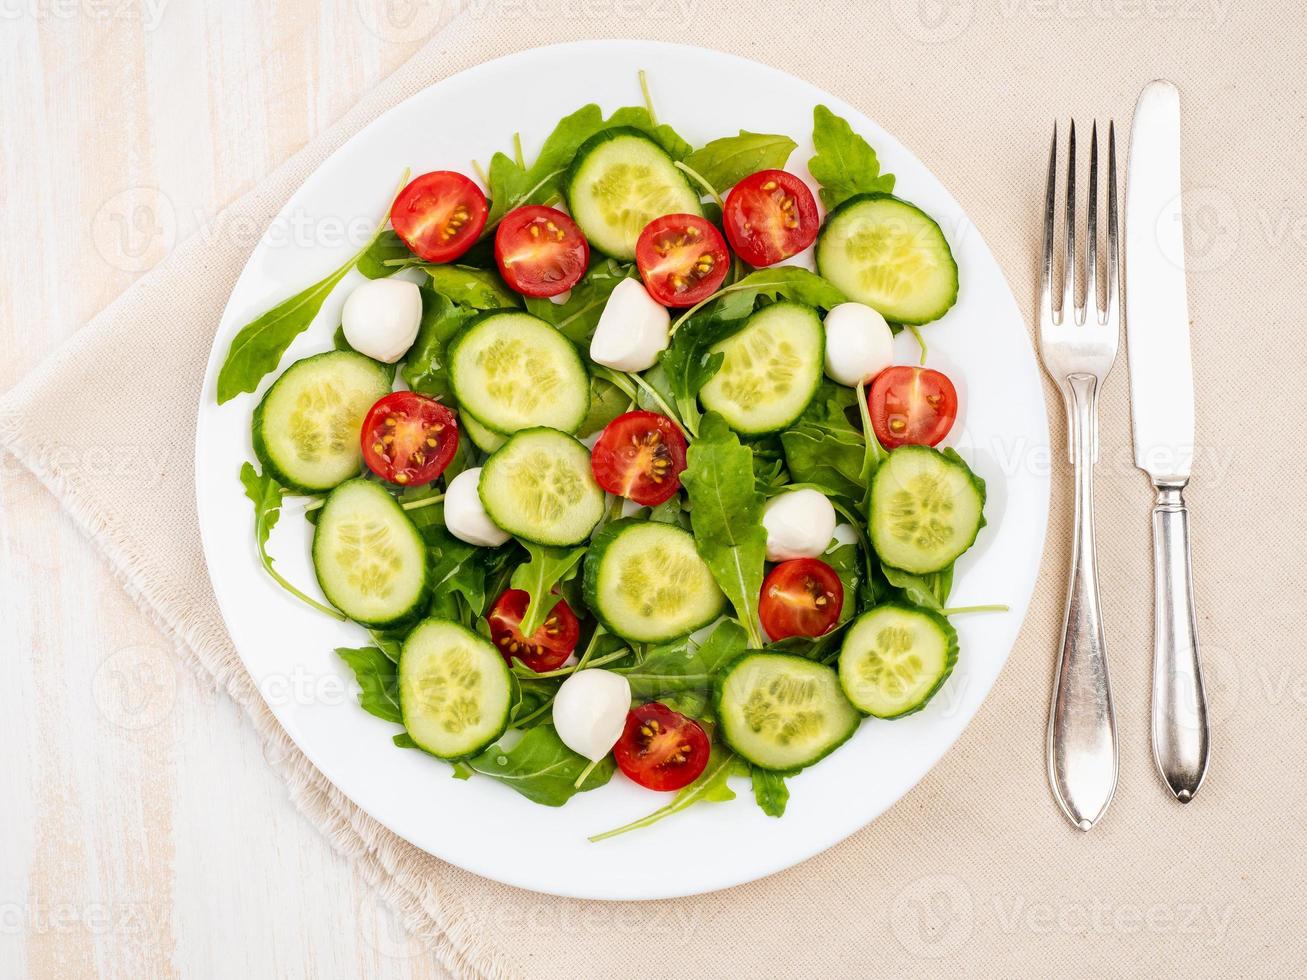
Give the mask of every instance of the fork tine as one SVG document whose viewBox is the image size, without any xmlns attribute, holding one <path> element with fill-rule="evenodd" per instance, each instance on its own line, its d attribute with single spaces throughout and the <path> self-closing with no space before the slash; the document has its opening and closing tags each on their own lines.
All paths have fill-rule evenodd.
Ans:
<svg viewBox="0 0 1307 980">
<path fill-rule="evenodd" d="M 1085 307 L 1088 312 L 1091 297 L 1095 311 L 1100 311 L 1097 269 L 1098 233 L 1097 211 L 1098 187 L 1098 153 L 1096 123 L 1095 119 L 1091 132 L 1091 139 L 1087 215 L 1087 237 L 1085 253 L 1086 264 L 1085 279 Z"/>
<path fill-rule="evenodd" d="M 1073 119 L 1070 123 L 1065 212 L 1065 250 L 1061 318 L 1064 323 L 1074 309 L 1075 323 L 1083 323 L 1083 309 L 1076 307 L 1075 300 L 1076 259 L 1075 234 L 1076 230 L 1075 209 L 1076 146 L 1075 135 L 1075 124 Z"/>
<path fill-rule="evenodd" d="M 1051 315 L 1052 309 L 1051 301 L 1052 291 L 1051 285 L 1053 266 L 1053 244 L 1055 213 L 1056 164 L 1057 152 L 1057 125 L 1055 121 L 1049 157 L 1045 201 L 1042 272 L 1041 283 L 1041 300 L 1045 311 Z"/>
<path fill-rule="evenodd" d="M 1100 319 L 1104 324 L 1110 324 L 1118 302 L 1117 284 L 1119 247 L 1118 242 L 1118 214 L 1116 158 L 1114 122 L 1109 121 L 1108 149 L 1107 266 L 1106 298 Z"/>
</svg>

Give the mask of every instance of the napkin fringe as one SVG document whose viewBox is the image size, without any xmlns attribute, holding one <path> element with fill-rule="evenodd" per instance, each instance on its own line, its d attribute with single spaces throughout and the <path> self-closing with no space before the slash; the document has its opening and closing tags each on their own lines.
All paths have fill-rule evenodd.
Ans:
<svg viewBox="0 0 1307 980">
<path fill-rule="evenodd" d="M 265 757 L 285 782 L 293 805 L 326 837 L 335 851 L 351 863 L 402 921 L 404 928 L 454 976 L 478 980 L 521 975 L 498 950 L 484 942 L 470 917 L 449 911 L 431 886 L 422 866 L 430 859 L 374 821 L 324 777 L 300 751 L 266 706 L 224 632 L 205 623 L 182 627 L 162 611 L 183 604 L 186 598 L 158 585 L 145 558 L 130 551 L 116 524 L 84 499 L 75 483 L 49 464 L 45 453 L 24 437 L 14 389 L 3 400 L 9 404 L 0 414 L 0 449 L 9 452 L 57 499 L 83 533 L 102 551 L 112 575 L 149 621 L 172 642 L 183 663 L 201 683 L 218 685 L 243 709 L 263 744 Z"/>
</svg>

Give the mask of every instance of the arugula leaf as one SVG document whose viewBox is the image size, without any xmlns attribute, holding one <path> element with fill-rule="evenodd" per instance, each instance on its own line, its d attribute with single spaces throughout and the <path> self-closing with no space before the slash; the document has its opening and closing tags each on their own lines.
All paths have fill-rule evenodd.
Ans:
<svg viewBox="0 0 1307 980">
<path fill-rule="evenodd" d="M 796 483 L 812 484 L 832 496 L 839 496 L 855 506 L 863 497 L 866 490 L 862 475 L 865 456 L 863 436 L 848 418 L 847 410 L 854 407 L 856 396 L 853 390 L 830 382 L 823 382 L 813 400 L 798 421 L 779 435 L 791 480 Z"/>
<path fill-rule="evenodd" d="M 544 142 L 534 164 L 528 168 L 521 167 L 513 158 L 498 152 L 491 159 L 488 176 L 491 205 L 482 237 L 491 236 L 495 227 L 506 213 L 525 204 L 544 203 L 559 196 L 562 177 L 580 145 L 603 127 L 602 110 L 591 102 L 562 119 Z"/>
<path fill-rule="evenodd" d="M 263 377 L 275 370 L 288 347 L 313 322 L 327 297 L 346 274 L 353 269 L 381 235 L 389 218 L 389 206 L 368 244 L 326 277 L 278 304 L 243 327 L 232 340 L 216 382 L 216 401 L 222 404 L 242 393 L 255 391 Z M 407 182 L 407 170 L 400 186 Z"/>
<path fill-rule="evenodd" d="M 676 161 L 683 160 L 692 153 L 693 147 L 668 125 L 657 123 L 646 106 L 630 106 L 616 109 L 602 128 L 629 127 L 642 131 L 653 139 Z"/>
<path fill-rule="evenodd" d="M 359 702 L 362 708 L 375 716 L 387 721 L 404 724 L 399 703 L 397 665 L 378 647 L 342 648 L 334 650 L 351 668 L 360 687 Z"/>
<path fill-rule="evenodd" d="M 881 563 L 881 570 L 890 585 L 902 591 L 904 595 L 911 603 L 940 613 L 945 606 L 951 588 L 953 565 L 944 570 L 926 575 L 913 574 Z"/>
<path fill-rule="evenodd" d="M 524 636 L 530 637 L 542 626 L 558 600 L 548 601 L 551 591 L 560 581 L 574 576 L 587 547 L 562 548 L 523 542 L 530 557 L 529 561 L 520 565 L 513 571 L 510 583 L 512 588 L 526 591 L 530 598 L 519 628 Z"/>
<path fill-rule="evenodd" d="M 494 271 L 459 265 L 424 265 L 420 267 L 429 275 L 431 287 L 435 292 L 460 305 L 482 310 L 520 307 L 520 297 L 505 286 Z"/>
<path fill-rule="evenodd" d="M 400 374 L 411 389 L 446 401 L 452 401 L 452 390 L 448 376 L 445 353 L 448 343 L 476 313 L 475 309 L 457 304 L 447 297 L 427 288 L 422 288 L 422 317 L 417 338 L 405 358 Z"/>
<path fill-rule="evenodd" d="M 387 261 L 396 262 L 403 259 L 406 264 L 418 264 L 422 260 L 413 254 L 394 229 L 385 229 L 376 238 L 360 257 L 357 266 L 360 272 L 369 279 L 376 279 L 389 277 L 405 266 L 399 264 L 387 265 Z"/>
<path fill-rule="evenodd" d="M 820 275 L 797 266 L 777 266 L 754 271 L 733 284 L 724 287 L 680 315 L 673 323 L 671 329 L 674 335 L 700 315 L 717 322 L 741 320 L 753 312 L 756 301 L 760 298 L 777 299 L 783 298 L 807 305 L 828 310 L 848 300 L 841 291 Z M 700 314 L 710 303 L 712 308 Z"/>
<path fill-rule="evenodd" d="M 880 174 L 880 165 L 875 151 L 866 140 L 854 132 L 847 121 L 836 115 L 823 105 L 814 107 L 813 143 L 817 153 L 808 163 L 809 172 L 819 182 L 821 201 L 829 212 L 855 194 L 874 192 L 892 193 L 895 182 L 893 174 Z"/>
<path fill-rule="evenodd" d="M 634 701 L 662 700 L 668 694 L 690 691 L 706 694 L 711 691 L 717 670 L 745 649 L 748 639 L 745 630 L 733 620 L 723 619 L 702 644 L 696 647 L 686 638 L 652 647 L 641 662 L 632 666 L 613 670 L 628 679 Z"/>
<path fill-rule="evenodd" d="M 670 344 L 660 355 L 660 361 L 681 421 L 692 435 L 697 435 L 702 416 L 698 403 L 698 395 L 702 388 L 720 369 L 725 356 L 721 352 L 710 353 L 708 348 L 719 340 L 722 321 L 693 321 L 674 335 Z"/>
<path fill-rule="evenodd" d="M 614 419 L 625 412 L 631 404 L 630 396 L 619 387 L 603 377 L 596 375 L 591 378 L 591 396 L 589 412 L 576 432 L 577 438 L 582 439 L 601 431 Z"/>
<path fill-rule="evenodd" d="M 744 775 L 748 770 L 747 765 L 729 750 L 721 746 L 714 746 L 705 769 L 695 781 L 686 786 L 665 806 L 644 817 L 620 827 L 589 837 L 590 842 L 597 842 L 633 830 L 649 826 L 698 802 L 723 802 L 735 799 L 736 795 L 727 782 L 732 775 Z"/>
<path fill-rule="evenodd" d="M 259 473 L 251 463 L 243 462 L 239 475 L 246 496 L 253 503 L 255 512 L 255 539 L 261 563 L 270 576 L 287 591 L 308 605 L 343 622 L 347 617 L 337 610 L 313 599 L 290 583 L 275 569 L 273 561 L 266 548 L 271 532 L 279 520 L 282 495 L 281 486 L 270 477 Z"/>
<path fill-rule="evenodd" d="M 624 279 L 636 275 L 634 265 L 607 258 L 599 258 L 592 262 L 585 276 L 570 292 L 566 302 L 557 303 L 545 298 L 526 297 L 525 302 L 528 311 L 552 324 L 570 340 L 579 346 L 588 346 L 609 297 L 614 289 Z"/>
<path fill-rule="evenodd" d="M 510 750 L 494 745 L 465 762 L 475 772 L 494 778 L 536 803 L 555 807 L 563 805 L 576 793 L 598 788 L 608 782 L 616 767 L 610 756 L 606 758 L 590 772 L 579 790 L 573 784 L 589 764 L 589 760 L 565 746 L 551 725 L 543 725 L 527 730 Z"/>
<path fill-rule="evenodd" d="M 783 815 L 790 795 L 784 780 L 788 774 L 752 767 L 751 775 L 752 787 L 757 804 L 768 816 L 779 817 Z"/>
<path fill-rule="evenodd" d="M 761 134 L 741 130 L 737 136 L 719 138 L 708 143 L 685 158 L 684 163 L 719 190 L 728 188 L 752 174 L 762 170 L 782 168 L 797 145 L 790 137 L 783 135 Z"/>
<path fill-rule="evenodd" d="M 764 499 L 755 487 L 751 450 L 741 444 L 739 439 L 720 415 L 711 412 L 704 417 L 698 437 L 687 452 L 687 467 L 680 477 L 687 490 L 691 506 L 691 519 L 697 550 L 734 607 L 753 647 L 761 648 L 763 644 L 757 620 L 758 601 L 762 583 L 766 536 L 761 520 Z"/>
</svg>

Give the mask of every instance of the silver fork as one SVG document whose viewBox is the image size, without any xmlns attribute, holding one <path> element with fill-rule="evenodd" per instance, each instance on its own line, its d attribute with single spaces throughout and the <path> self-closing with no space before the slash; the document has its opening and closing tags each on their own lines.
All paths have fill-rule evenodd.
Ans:
<svg viewBox="0 0 1307 980">
<path fill-rule="evenodd" d="M 1069 453 L 1075 472 L 1073 548 L 1060 656 L 1054 681 L 1047 739 L 1048 774 L 1054 797 L 1069 820 L 1081 831 L 1088 831 L 1104 813 L 1114 793 L 1118 772 L 1117 740 L 1099 601 L 1093 510 L 1093 467 L 1098 455 L 1098 393 L 1115 360 L 1119 337 L 1117 177 L 1114 127 L 1109 123 L 1105 297 L 1098 290 L 1098 150 L 1096 122 L 1091 139 L 1083 301 L 1077 302 L 1075 125 L 1072 121 L 1069 140 L 1065 205 L 1065 253 L 1060 307 L 1053 309 L 1055 194 L 1058 142 L 1055 124 L 1048 166 L 1040 311 L 1040 349 L 1045 368 L 1061 390 L 1066 407 Z M 1086 310 L 1092 294 L 1093 311 Z"/>
</svg>

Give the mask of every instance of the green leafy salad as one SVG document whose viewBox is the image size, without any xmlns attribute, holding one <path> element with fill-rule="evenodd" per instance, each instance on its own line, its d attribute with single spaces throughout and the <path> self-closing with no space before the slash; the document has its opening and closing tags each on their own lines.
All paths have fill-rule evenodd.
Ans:
<svg viewBox="0 0 1307 980">
<path fill-rule="evenodd" d="M 957 300 L 958 269 L 939 225 L 895 191 L 870 144 L 824 105 L 813 109 L 813 158 L 796 166 L 790 136 L 739 131 L 695 148 L 655 114 L 641 75 L 646 103 L 608 113 L 588 104 L 561 120 L 529 163 L 518 140 L 469 174 L 441 170 L 405 179 L 371 243 L 339 269 L 245 325 L 234 337 L 216 384 L 220 404 L 257 390 L 347 276 L 352 283 L 329 349 L 285 366 L 252 409 L 252 460 L 240 466 L 262 565 L 285 590 L 317 611 L 361 626 L 359 646 L 335 650 L 357 678 L 360 707 L 393 726 L 394 745 L 443 759 L 457 779 L 490 778 L 545 807 L 620 778 L 655 792 L 649 816 L 591 839 L 647 825 L 697 802 L 730 800 L 744 778 L 767 815 L 783 815 L 791 777 L 843 745 L 869 716 L 876 725 L 922 710 L 947 681 L 960 653 L 950 615 L 1004 607 L 949 608 L 954 566 L 984 525 L 985 485 L 945 441 L 959 410 L 950 378 L 919 363 L 894 364 L 893 335 L 942 318 Z M 317 589 L 282 577 L 267 546 L 282 509 L 310 520 Z"/>
</svg>

